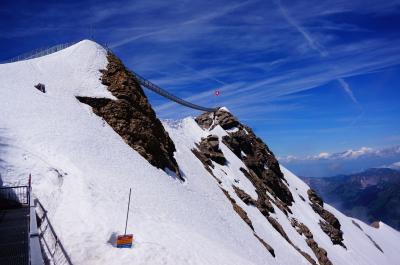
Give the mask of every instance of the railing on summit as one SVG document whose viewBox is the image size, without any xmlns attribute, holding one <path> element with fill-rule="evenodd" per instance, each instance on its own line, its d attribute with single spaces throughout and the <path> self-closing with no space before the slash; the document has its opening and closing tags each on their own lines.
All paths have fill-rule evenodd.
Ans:
<svg viewBox="0 0 400 265">
<path fill-rule="evenodd" d="M 10 63 L 14 62 L 27 60 L 36 58 L 51 54 L 69 47 L 77 43 L 77 41 L 73 42 L 72 42 L 61 44 L 59 44 L 54 46 L 36 49 L 30 52 L 26 53 L 20 55 L 4 61 L 4 63 Z"/>
<path fill-rule="evenodd" d="M 209 108 L 200 106 L 189 102 L 175 96 L 144 78 L 131 70 L 132 73 L 141 85 L 154 92 L 166 98 L 184 106 L 194 109 L 204 111 L 210 112 L 214 112 L 218 110 L 219 108 L 220 107 L 213 108 Z"/>
<path fill-rule="evenodd" d="M 209 112 L 213 112 L 217 111 L 220 107 L 211 108 L 205 107 L 191 103 L 178 97 L 173 95 L 167 91 L 158 86 L 131 70 L 130 70 L 135 77 L 141 85 L 154 92 L 164 97 L 181 105 L 197 110 Z M 26 60 L 32 59 L 51 54 L 69 47 L 79 42 L 77 40 L 76 42 L 72 42 L 61 44 L 46 48 L 38 49 L 25 54 L 20 55 L 11 59 L 5 61 L 2 63 L 8 63 Z M 103 44 L 103 46 L 107 51 L 112 52 L 112 51 L 108 44 Z"/>
</svg>

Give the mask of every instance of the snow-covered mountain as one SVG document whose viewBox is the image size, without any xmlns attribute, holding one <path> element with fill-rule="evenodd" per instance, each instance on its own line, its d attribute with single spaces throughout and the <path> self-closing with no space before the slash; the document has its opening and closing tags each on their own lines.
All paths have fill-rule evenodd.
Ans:
<svg viewBox="0 0 400 265">
<path fill-rule="evenodd" d="M 321 200 L 305 183 L 278 163 L 270 149 L 246 126 L 242 124 L 225 108 L 213 113 L 205 113 L 198 117 L 160 123 L 140 87 L 118 59 L 93 41 L 84 41 L 56 53 L 35 59 L 0 65 L 0 172 L 3 185 L 26 184 L 28 174 L 32 172 L 32 182 L 34 194 L 46 208 L 51 221 L 74 264 L 199 264 L 203 265 L 290 264 L 303 264 L 370 265 L 381 264 L 396 265 L 400 259 L 400 233 L 383 223 L 376 228 L 344 215 Z M 133 192 L 128 231 L 134 234 L 135 241 L 133 249 L 116 249 L 110 239 L 123 232 L 128 191 L 131 186 Z M 33 87 L 40 83 L 45 85 L 46 94 Z"/>
</svg>

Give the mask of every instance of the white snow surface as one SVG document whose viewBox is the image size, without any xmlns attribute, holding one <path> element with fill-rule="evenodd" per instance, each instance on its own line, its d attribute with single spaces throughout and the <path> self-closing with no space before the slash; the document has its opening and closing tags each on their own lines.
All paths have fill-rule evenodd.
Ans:
<svg viewBox="0 0 400 265">
<path fill-rule="evenodd" d="M 34 194 L 46 208 L 57 233 L 71 257 L 74 264 L 164 264 L 185 265 L 310 264 L 307 260 L 285 241 L 255 207 L 245 205 L 235 194 L 232 185 L 236 185 L 257 200 L 255 188 L 239 169 L 246 166 L 221 142 L 221 149 L 229 162 L 224 167 L 215 163 L 214 174 L 221 181 L 221 185 L 206 171 L 203 165 L 194 155 L 191 150 L 200 139 L 211 133 L 220 136 L 228 134 L 219 125 L 211 131 L 201 129 L 192 118 L 162 123 L 177 147 L 175 157 L 187 181 L 181 182 L 161 170 L 154 167 L 127 145 L 117 133 L 88 107 L 76 100 L 75 95 L 114 98 L 99 81 L 99 70 L 107 67 L 106 52 L 102 47 L 91 41 L 83 41 L 62 51 L 40 58 L 0 66 L 0 172 L 3 185 L 26 184 L 30 172 Z M 347 250 L 332 243 L 318 225 L 320 218 L 310 207 L 307 194 L 308 186 L 292 173 L 281 167 L 295 201 L 292 207 L 293 217 L 307 225 L 312 232 L 317 243 L 327 251 L 329 259 L 336 265 L 375 264 L 397 265 L 400 259 L 400 233 L 382 223 L 379 229 L 373 228 L 358 220 L 348 217 L 328 205 L 324 205 L 340 220 Z M 133 233 L 135 241 L 132 249 L 117 249 L 108 242 L 113 233 L 123 234 L 128 195 L 130 186 L 133 191 L 129 218 L 128 233 Z M 258 235 L 274 248 L 276 257 L 272 257 L 254 236 L 252 231 L 234 210 L 220 188 L 224 188 L 248 214 Z M 315 256 L 304 240 L 291 226 L 287 217 L 275 206 L 276 214 L 270 214 L 279 221 L 293 243 L 316 260 Z M 33 87 L 39 82 L 45 84 L 47 92 L 42 93 Z M 382 254 L 364 234 L 371 236 L 382 249 Z M 364 231 L 353 225 L 352 220 L 356 221 Z M 299 194 L 305 198 L 305 202 L 300 199 Z"/>
</svg>

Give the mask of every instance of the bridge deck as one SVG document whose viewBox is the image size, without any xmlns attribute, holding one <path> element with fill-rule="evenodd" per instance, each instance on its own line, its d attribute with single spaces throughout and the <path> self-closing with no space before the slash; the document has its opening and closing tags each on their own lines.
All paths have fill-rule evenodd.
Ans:
<svg viewBox="0 0 400 265">
<path fill-rule="evenodd" d="M 28 235 L 29 213 L 29 207 L 23 206 L 24 207 L 9 209 L 0 209 L 0 265 L 29 265 L 29 239 Z"/>
</svg>

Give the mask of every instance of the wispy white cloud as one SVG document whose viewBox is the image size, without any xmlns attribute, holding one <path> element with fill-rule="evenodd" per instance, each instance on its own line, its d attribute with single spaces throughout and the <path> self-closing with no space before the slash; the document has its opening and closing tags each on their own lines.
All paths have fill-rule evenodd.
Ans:
<svg viewBox="0 0 400 265">
<path fill-rule="evenodd" d="M 328 160 L 334 161 L 343 160 L 351 160 L 360 159 L 368 157 L 383 157 L 400 156 L 400 146 L 395 146 L 393 147 L 378 149 L 367 147 L 362 147 L 358 149 L 354 150 L 350 149 L 342 152 L 334 153 L 322 152 L 316 155 L 312 155 L 303 157 L 295 156 L 291 155 L 283 157 L 279 157 L 280 162 L 289 163 L 300 161 L 305 161 Z"/>
<path fill-rule="evenodd" d="M 280 0 L 275 1 L 278 5 L 281 12 L 283 16 L 289 24 L 293 26 L 304 38 L 312 49 L 318 52 L 322 58 L 326 57 L 329 55 L 325 48 L 315 39 L 311 36 L 311 34 L 307 32 L 305 28 L 303 27 L 290 16 L 287 11 L 282 5 Z M 337 80 L 345 92 L 355 104 L 360 105 L 355 97 L 353 92 L 349 84 L 342 78 L 337 78 Z"/>
</svg>

